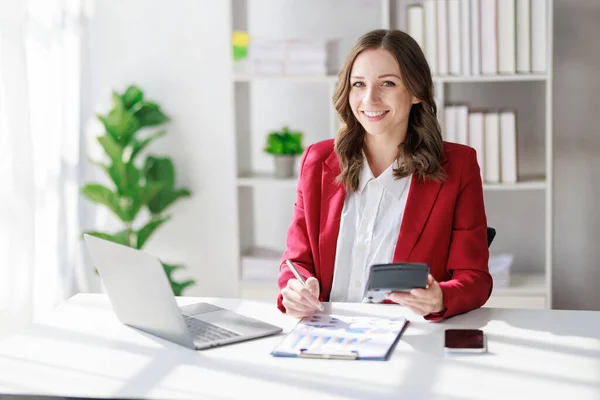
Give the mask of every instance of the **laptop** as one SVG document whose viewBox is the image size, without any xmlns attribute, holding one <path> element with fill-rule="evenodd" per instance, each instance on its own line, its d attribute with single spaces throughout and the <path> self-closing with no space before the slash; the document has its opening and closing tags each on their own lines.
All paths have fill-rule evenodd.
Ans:
<svg viewBox="0 0 600 400">
<path fill-rule="evenodd" d="M 280 333 L 281 328 L 208 303 L 197 303 L 181 307 L 177 305 L 174 295 L 162 265 L 158 258 L 142 251 L 85 234 L 84 238 L 91 257 L 101 277 L 112 306 L 119 320 L 124 324 L 191 349 L 200 350 Z"/>
</svg>

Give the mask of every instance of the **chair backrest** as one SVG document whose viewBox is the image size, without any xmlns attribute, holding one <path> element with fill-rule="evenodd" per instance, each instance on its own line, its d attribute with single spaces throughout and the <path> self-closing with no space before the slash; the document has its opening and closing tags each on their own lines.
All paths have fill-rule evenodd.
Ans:
<svg viewBox="0 0 600 400">
<path fill-rule="evenodd" d="M 496 230 L 492 227 L 487 227 L 487 235 L 488 247 L 489 247 L 494 239 L 496 234 Z"/>
</svg>

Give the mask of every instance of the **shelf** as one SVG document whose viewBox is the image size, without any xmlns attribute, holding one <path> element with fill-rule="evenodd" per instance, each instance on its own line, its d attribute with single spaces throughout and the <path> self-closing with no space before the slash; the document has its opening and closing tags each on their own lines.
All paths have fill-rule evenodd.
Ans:
<svg viewBox="0 0 600 400">
<path fill-rule="evenodd" d="M 244 74 L 238 73 L 234 75 L 234 82 L 252 82 L 259 81 L 282 80 L 290 81 L 307 82 L 319 82 L 336 83 L 338 79 L 337 75 L 285 75 L 263 74 Z"/>
<path fill-rule="evenodd" d="M 282 179 L 273 178 L 273 175 L 266 173 L 260 173 L 239 177 L 238 176 L 237 183 L 238 187 L 267 187 L 290 188 L 295 188 L 297 183 L 297 177 Z M 545 190 L 547 186 L 546 180 L 541 179 L 534 180 L 526 180 L 512 184 L 484 184 L 483 189 L 487 191 L 506 191 L 529 190 Z"/>
<path fill-rule="evenodd" d="M 511 276 L 511 282 L 509 287 L 494 287 L 492 295 L 497 296 L 526 295 L 546 295 L 546 288 L 545 275 L 542 273 L 535 274 L 529 273 L 530 274 L 520 273 L 513 273 Z"/>
<path fill-rule="evenodd" d="M 272 174 L 264 173 L 255 174 L 238 177 L 237 182 L 238 187 L 268 187 L 291 188 L 296 188 L 297 182 L 298 177 L 288 178 L 283 179 L 275 178 Z"/>
<path fill-rule="evenodd" d="M 502 183 L 496 184 L 484 183 L 483 186 L 484 191 L 506 191 L 529 190 L 545 190 L 547 187 L 547 182 L 543 179 L 538 179 L 534 180 L 526 180 L 515 183 Z"/>
<path fill-rule="evenodd" d="M 432 76 L 434 83 L 460 83 L 483 82 L 501 82 L 544 81 L 548 79 L 548 74 L 516 74 L 514 75 L 490 75 L 468 76 Z M 290 75 L 260 74 L 234 73 L 234 82 L 247 82 L 281 80 L 304 82 L 314 82 L 337 83 L 338 79 L 338 75 Z"/>
</svg>

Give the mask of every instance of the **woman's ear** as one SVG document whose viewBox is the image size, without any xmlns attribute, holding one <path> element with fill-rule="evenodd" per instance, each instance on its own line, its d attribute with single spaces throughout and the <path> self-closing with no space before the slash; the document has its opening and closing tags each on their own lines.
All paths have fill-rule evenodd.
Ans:
<svg viewBox="0 0 600 400">
<path fill-rule="evenodd" d="M 422 101 L 421 100 L 415 97 L 413 97 L 412 102 L 412 104 L 418 104 Z"/>
</svg>

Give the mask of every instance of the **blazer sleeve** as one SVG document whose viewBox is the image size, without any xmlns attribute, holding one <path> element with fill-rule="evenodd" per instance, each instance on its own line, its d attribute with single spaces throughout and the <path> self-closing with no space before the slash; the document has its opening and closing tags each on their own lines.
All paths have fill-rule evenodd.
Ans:
<svg viewBox="0 0 600 400">
<path fill-rule="evenodd" d="M 491 294 L 493 282 L 488 269 L 489 253 L 487 241 L 487 222 L 484 205 L 483 190 L 479 167 L 474 149 L 469 148 L 464 160 L 457 199 L 455 205 L 452 231 L 446 268 L 452 279 L 439 283 L 443 293 L 445 311 L 425 316 L 427 320 L 437 321 L 451 316 L 469 311 L 483 306 Z"/>
<path fill-rule="evenodd" d="M 304 195 L 306 189 L 311 187 L 311 183 L 306 181 L 307 175 L 304 173 L 305 163 L 312 146 L 312 145 L 306 149 L 301 158 L 300 165 L 300 172 L 297 187 L 297 194 L 292 221 L 288 229 L 286 241 L 286 249 L 283 255 L 278 282 L 280 290 L 286 286 L 289 279 L 294 278 L 293 274 L 285 264 L 285 260 L 290 259 L 295 265 L 302 276 L 306 279 L 311 276 L 314 276 L 315 270 L 306 222 Z M 277 306 L 282 312 L 286 311 L 282 303 L 282 296 L 280 292 L 277 301 Z"/>
</svg>

